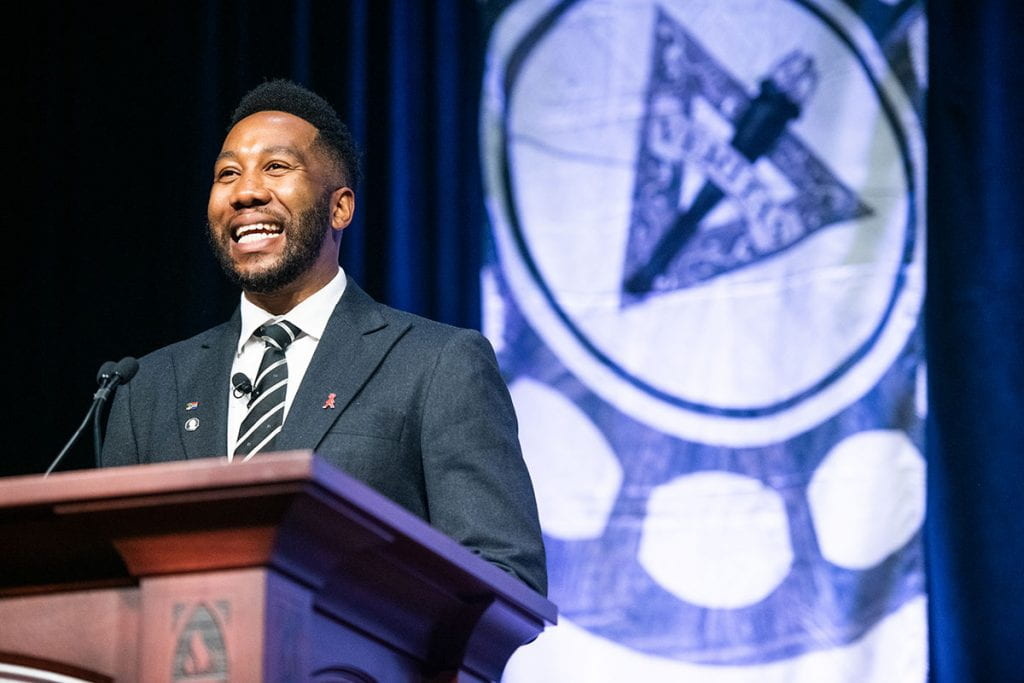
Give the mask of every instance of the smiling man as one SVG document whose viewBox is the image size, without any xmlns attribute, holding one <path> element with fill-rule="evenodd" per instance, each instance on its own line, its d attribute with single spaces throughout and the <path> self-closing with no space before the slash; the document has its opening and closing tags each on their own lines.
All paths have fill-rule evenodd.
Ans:
<svg viewBox="0 0 1024 683">
<path fill-rule="evenodd" d="M 215 165 L 208 207 L 209 241 L 227 276 L 243 290 L 239 307 L 229 322 L 141 358 L 139 374 L 118 393 L 111 410 L 102 457 L 104 467 L 205 457 L 243 461 L 270 451 L 308 449 L 365 482 L 543 594 L 546 590 L 545 560 L 533 491 L 520 451 L 513 408 L 489 344 L 478 332 L 447 326 L 381 305 L 361 290 L 338 265 L 342 231 L 352 222 L 359 174 L 358 151 L 347 129 L 324 99 L 289 81 L 271 81 L 255 88 L 239 104 Z"/>
</svg>

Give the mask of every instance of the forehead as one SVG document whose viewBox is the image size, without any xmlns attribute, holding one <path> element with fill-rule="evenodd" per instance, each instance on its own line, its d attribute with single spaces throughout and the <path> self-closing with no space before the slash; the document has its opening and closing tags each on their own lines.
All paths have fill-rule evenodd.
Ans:
<svg viewBox="0 0 1024 683">
<path fill-rule="evenodd" d="M 301 118 L 285 112 L 275 111 L 263 111 L 251 115 L 242 119 L 232 127 L 224 141 L 221 151 L 222 156 L 226 153 L 233 155 L 258 154 L 268 149 L 293 148 L 296 152 L 305 153 L 311 149 L 318 132 L 313 125 Z"/>
</svg>

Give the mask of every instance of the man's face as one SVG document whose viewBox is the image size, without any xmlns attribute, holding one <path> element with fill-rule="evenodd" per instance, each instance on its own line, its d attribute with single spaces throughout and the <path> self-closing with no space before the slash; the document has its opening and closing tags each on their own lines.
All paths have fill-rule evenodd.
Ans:
<svg viewBox="0 0 1024 683">
<path fill-rule="evenodd" d="M 228 134 L 214 168 L 214 180 L 208 203 L 209 238 L 217 257 L 228 276 L 248 292 L 273 293 L 297 282 L 318 265 L 330 261 L 336 272 L 337 258 L 330 233 L 331 209 L 331 191 L 337 183 L 337 173 L 324 152 L 313 144 L 318 131 L 305 120 L 283 112 L 270 111 L 256 113 L 239 121 Z"/>
</svg>

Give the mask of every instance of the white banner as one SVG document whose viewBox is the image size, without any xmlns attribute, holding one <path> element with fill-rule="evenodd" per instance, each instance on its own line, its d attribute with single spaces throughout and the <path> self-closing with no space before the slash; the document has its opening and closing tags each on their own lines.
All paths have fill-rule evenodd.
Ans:
<svg viewBox="0 0 1024 683">
<path fill-rule="evenodd" d="M 482 106 L 482 150 L 494 251 L 483 272 L 485 331 L 496 347 L 518 411 L 525 456 L 534 479 L 549 558 L 550 596 L 560 607 L 560 623 L 513 657 L 505 676 L 510 682 L 643 680 L 863 682 L 923 681 L 927 670 L 926 602 L 921 537 L 925 505 L 923 445 L 923 361 L 919 317 L 923 297 L 925 20 L 922 3 L 859 2 L 860 15 L 838 0 L 519 0 L 503 11 L 490 36 Z"/>
</svg>

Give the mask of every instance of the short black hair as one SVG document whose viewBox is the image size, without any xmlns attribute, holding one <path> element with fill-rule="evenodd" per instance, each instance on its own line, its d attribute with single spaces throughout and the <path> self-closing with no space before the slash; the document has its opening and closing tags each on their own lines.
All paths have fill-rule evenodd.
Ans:
<svg viewBox="0 0 1024 683">
<path fill-rule="evenodd" d="M 317 141 L 339 166 L 349 185 L 355 190 L 361 179 L 360 156 L 357 144 L 346 125 L 341 121 L 333 107 L 322 97 L 300 85 L 286 79 L 274 79 L 258 85 L 243 96 L 231 117 L 229 130 L 243 118 L 262 111 L 282 111 L 304 119 L 318 130 Z"/>
</svg>

